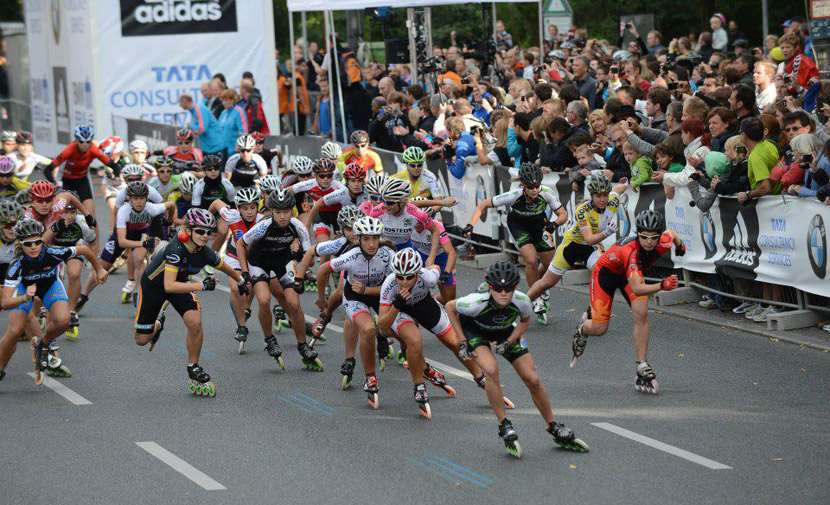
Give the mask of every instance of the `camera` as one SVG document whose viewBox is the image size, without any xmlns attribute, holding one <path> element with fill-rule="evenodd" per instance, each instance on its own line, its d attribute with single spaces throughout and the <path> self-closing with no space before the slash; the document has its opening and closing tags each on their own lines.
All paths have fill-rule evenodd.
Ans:
<svg viewBox="0 0 830 505">
<path fill-rule="evenodd" d="M 481 126 L 477 125 L 474 125 L 470 128 L 470 132 L 472 136 L 483 134 L 483 130 Z"/>
<path fill-rule="evenodd" d="M 743 157 L 746 157 L 748 152 L 746 146 L 740 145 L 736 147 L 736 154 Z"/>
<path fill-rule="evenodd" d="M 613 74 L 619 74 L 620 72 L 620 67 L 617 65 L 612 65 L 610 68 L 610 73 Z"/>
</svg>

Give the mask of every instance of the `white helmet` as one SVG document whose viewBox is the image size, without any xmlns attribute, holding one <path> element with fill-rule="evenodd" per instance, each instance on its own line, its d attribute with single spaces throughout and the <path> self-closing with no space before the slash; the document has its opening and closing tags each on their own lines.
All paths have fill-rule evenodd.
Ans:
<svg viewBox="0 0 830 505">
<path fill-rule="evenodd" d="M 133 140 L 129 145 L 129 152 L 148 152 L 148 145 L 142 140 Z"/>
<path fill-rule="evenodd" d="M 383 224 L 379 219 L 367 216 L 363 216 L 355 221 L 353 227 L 353 232 L 358 236 L 381 236 L 383 231 Z"/>
<path fill-rule="evenodd" d="M 252 135 L 244 134 L 239 137 L 236 143 L 237 150 L 241 151 L 244 150 L 252 150 L 256 145 L 256 139 Z"/>
<path fill-rule="evenodd" d="M 122 177 L 126 178 L 129 177 L 142 177 L 146 174 L 144 168 L 139 165 L 135 164 L 127 164 L 122 168 L 121 173 Z"/>
<path fill-rule="evenodd" d="M 391 268 L 396 275 L 406 276 L 415 274 L 419 272 L 423 266 L 423 262 L 420 254 L 412 248 L 405 248 L 395 253 L 391 263 Z"/>
<path fill-rule="evenodd" d="M 335 160 L 341 155 L 342 151 L 340 145 L 331 141 L 327 141 L 321 148 L 321 157 L 330 159 Z"/>
<path fill-rule="evenodd" d="M 381 189 L 381 197 L 383 201 L 394 202 L 399 202 L 410 196 L 410 184 L 406 181 L 395 178 L 388 178 Z"/>
<path fill-rule="evenodd" d="M 181 174 L 179 185 L 179 189 L 181 193 L 192 194 L 193 188 L 197 181 L 197 177 L 190 171 L 186 171 Z"/>
<path fill-rule="evenodd" d="M 237 208 L 242 205 L 256 203 L 260 200 L 261 196 L 259 189 L 256 187 L 244 187 L 239 189 L 234 196 L 234 203 L 236 204 Z"/>
<path fill-rule="evenodd" d="M 375 175 L 369 177 L 364 187 L 370 196 L 381 197 L 381 191 L 387 180 L 387 175 Z"/>
<path fill-rule="evenodd" d="M 274 191 L 280 188 L 281 181 L 279 177 L 275 175 L 268 175 L 260 180 L 260 187 L 262 191 Z"/>
<path fill-rule="evenodd" d="M 298 156 L 293 159 L 292 164 L 292 169 L 295 174 L 300 175 L 310 175 L 312 172 L 312 168 L 314 164 L 313 160 L 311 158 L 304 156 Z"/>
</svg>

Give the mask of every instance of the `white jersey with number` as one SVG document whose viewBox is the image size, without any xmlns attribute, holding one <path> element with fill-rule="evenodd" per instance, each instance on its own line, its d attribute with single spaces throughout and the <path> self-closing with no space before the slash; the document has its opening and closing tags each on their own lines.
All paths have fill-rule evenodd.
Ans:
<svg viewBox="0 0 830 505">
<path fill-rule="evenodd" d="M 431 296 L 431 289 L 436 288 L 440 274 L 437 266 L 427 268 L 422 268 L 418 275 L 418 279 L 410 290 L 410 295 L 406 302 L 407 305 L 414 305 Z M 396 297 L 399 293 L 399 286 L 395 274 L 393 273 L 387 276 L 382 285 L 380 293 L 380 305 L 392 305 Z"/>
<path fill-rule="evenodd" d="M 349 250 L 344 254 L 330 261 L 330 266 L 334 272 L 347 272 L 347 281 L 351 284 L 358 282 L 370 287 L 377 287 L 382 284 L 391 271 L 391 262 L 395 252 L 389 247 L 381 246 L 373 257 L 368 260 L 359 247 Z"/>
</svg>

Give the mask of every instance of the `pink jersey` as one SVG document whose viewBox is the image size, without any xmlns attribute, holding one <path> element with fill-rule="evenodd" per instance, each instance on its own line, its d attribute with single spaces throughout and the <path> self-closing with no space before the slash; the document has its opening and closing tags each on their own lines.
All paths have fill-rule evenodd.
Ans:
<svg viewBox="0 0 830 505">
<path fill-rule="evenodd" d="M 387 212 L 384 202 L 372 207 L 368 214 L 370 217 L 374 217 L 380 219 L 384 226 L 383 233 L 383 238 L 390 240 L 397 246 L 402 246 L 409 242 L 417 224 L 428 230 L 433 230 L 433 219 L 425 212 L 421 210 L 412 203 L 408 203 L 404 210 L 399 215 L 393 215 Z"/>
</svg>

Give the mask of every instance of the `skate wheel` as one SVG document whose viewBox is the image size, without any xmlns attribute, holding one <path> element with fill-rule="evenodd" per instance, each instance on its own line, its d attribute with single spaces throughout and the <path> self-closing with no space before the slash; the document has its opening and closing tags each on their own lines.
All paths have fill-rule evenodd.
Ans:
<svg viewBox="0 0 830 505">
<path fill-rule="evenodd" d="M 211 385 L 207 385 L 203 386 L 203 391 L 204 395 L 205 395 L 212 398 L 216 396 L 216 388 L 214 384 L 209 384 Z"/>
<path fill-rule="evenodd" d="M 371 408 L 377 410 L 379 407 L 379 397 L 377 393 L 370 393 L 368 396 L 368 403 Z"/>
<path fill-rule="evenodd" d="M 509 455 L 517 459 L 520 459 L 522 455 L 522 450 L 521 445 L 516 441 L 511 442 L 506 442 L 505 445 L 507 451 Z"/>
<path fill-rule="evenodd" d="M 408 370 L 409 368 L 408 361 L 403 361 L 402 364 L 403 368 Z"/>
<path fill-rule="evenodd" d="M 585 442 L 578 438 L 575 438 L 571 443 L 562 445 L 561 447 L 570 451 L 582 453 L 589 452 L 590 448 Z"/>
<path fill-rule="evenodd" d="M 245 350 L 245 342 L 239 342 L 238 350 L 238 354 L 244 354 Z"/>
<path fill-rule="evenodd" d="M 188 383 L 187 388 L 188 386 L 188 391 L 193 394 L 196 394 L 196 386 L 192 383 Z"/>
<path fill-rule="evenodd" d="M 379 368 L 381 372 L 385 371 L 386 365 L 386 361 L 384 358 L 380 358 L 379 361 Z"/>
<path fill-rule="evenodd" d="M 67 329 L 66 334 L 67 338 L 71 341 L 75 341 L 77 338 L 79 333 L 78 328 L 79 327 L 71 327 Z"/>
<path fill-rule="evenodd" d="M 420 415 L 428 420 L 431 420 L 432 416 L 431 408 L 429 403 L 426 403 L 419 405 Z"/>
<path fill-rule="evenodd" d="M 449 385 L 445 385 L 443 388 L 449 397 L 454 398 L 456 395 L 456 391 L 453 387 Z"/>
<path fill-rule="evenodd" d="M 348 375 L 343 375 L 341 378 L 341 383 L 340 385 L 342 390 L 344 391 L 350 388 L 351 384 L 351 379 Z"/>
<path fill-rule="evenodd" d="M 41 371 L 37 370 L 36 369 L 34 380 L 36 385 L 40 386 L 43 382 L 43 375 Z"/>
<path fill-rule="evenodd" d="M 574 356 L 570 362 L 569 368 L 574 368 L 579 358 L 576 356 Z"/>
<path fill-rule="evenodd" d="M 508 397 L 504 396 L 503 399 L 504 404 L 506 409 L 515 409 L 515 405 Z"/>
<path fill-rule="evenodd" d="M 285 369 L 285 363 L 283 358 L 281 357 L 283 356 L 280 356 L 276 358 L 277 363 L 279 368 L 284 371 Z"/>
</svg>

